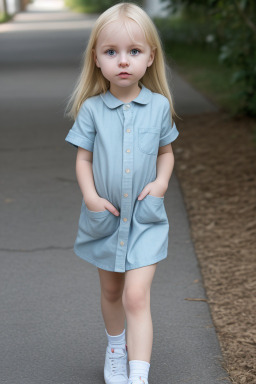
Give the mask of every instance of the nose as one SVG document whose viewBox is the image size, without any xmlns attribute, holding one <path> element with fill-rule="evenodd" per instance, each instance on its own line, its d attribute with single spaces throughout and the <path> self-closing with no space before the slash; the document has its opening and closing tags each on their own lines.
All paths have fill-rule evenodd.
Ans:
<svg viewBox="0 0 256 384">
<path fill-rule="evenodd" d="M 121 53 L 123 54 L 120 54 L 119 66 L 124 67 L 129 66 L 129 61 L 127 55 L 125 53 Z"/>
</svg>

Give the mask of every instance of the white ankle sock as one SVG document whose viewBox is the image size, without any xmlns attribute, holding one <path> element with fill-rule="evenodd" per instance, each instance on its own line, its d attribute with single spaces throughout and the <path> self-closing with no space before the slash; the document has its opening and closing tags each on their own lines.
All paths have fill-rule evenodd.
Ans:
<svg viewBox="0 0 256 384">
<path fill-rule="evenodd" d="M 120 335 L 113 336 L 109 335 L 106 329 L 105 330 L 108 340 L 108 345 L 114 348 L 121 348 L 125 349 L 126 344 L 125 333 L 125 328 L 123 331 Z"/>
<path fill-rule="evenodd" d="M 130 367 L 129 374 L 129 379 L 135 379 L 139 377 L 141 377 L 141 379 L 145 379 L 148 380 L 148 376 L 150 365 L 148 362 L 140 360 L 133 360 L 129 361 L 129 369 Z"/>
</svg>

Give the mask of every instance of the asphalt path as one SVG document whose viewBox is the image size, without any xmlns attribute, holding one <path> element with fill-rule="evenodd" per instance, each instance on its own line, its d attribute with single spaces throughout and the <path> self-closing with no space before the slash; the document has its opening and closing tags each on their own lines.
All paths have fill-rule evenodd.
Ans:
<svg viewBox="0 0 256 384">
<path fill-rule="evenodd" d="M 103 369 L 107 342 L 100 307 L 100 289 L 97 268 L 74 255 L 73 248 L 80 210 L 81 194 L 75 175 L 75 162 L 76 152 L 64 140 L 72 123 L 64 118 L 64 108 L 79 73 L 82 57 L 95 16 L 74 14 L 60 7 L 41 9 L 39 0 L 29 11 L 18 14 L 13 21 L 0 26 L 0 99 L 1 136 L 0 145 L 0 309 L 0 382 L 11 384 L 44 384 L 51 383 L 66 384 L 103 384 Z M 186 298 L 206 298 L 201 274 L 190 234 L 189 223 L 180 187 L 174 171 L 164 200 L 170 224 L 169 253 L 168 258 L 158 264 L 151 291 L 151 306 L 154 329 L 154 340 L 149 377 L 149 383 L 186 384 L 215 384 L 228 381 L 226 372 L 221 367 L 222 358 L 216 333 L 207 302 L 186 300 Z M 174 73 L 172 79 L 177 112 L 182 115 L 196 113 L 207 113 L 217 108 Z M 182 133 L 177 141 L 182 139 Z"/>
</svg>

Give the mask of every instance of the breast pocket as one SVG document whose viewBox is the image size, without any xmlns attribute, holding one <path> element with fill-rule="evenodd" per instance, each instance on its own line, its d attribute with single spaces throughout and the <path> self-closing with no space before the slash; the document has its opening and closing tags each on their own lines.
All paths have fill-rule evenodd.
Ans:
<svg viewBox="0 0 256 384">
<path fill-rule="evenodd" d="M 146 154 L 151 155 L 157 155 L 159 146 L 160 130 L 158 127 L 140 127 L 139 129 L 138 140 L 138 144 L 140 151 Z"/>
<path fill-rule="evenodd" d="M 79 229 L 84 233 L 95 239 L 103 238 L 104 237 L 109 236 L 114 233 L 117 228 L 119 224 L 120 217 L 113 214 L 108 210 L 101 211 L 95 212 L 97 211 L 91 211 L 85 206 L 84 202 L 82 209 L 79 222 Z"/>
<path fill-rule="evenodd" d="M 138 202 L 137 210 L 135 214 L 135 215 L 138 222 L 143 224 L 156 223 L 168 220 L 166 214 L 164 203 L 164 197 L 158 197 L 151 195 L 147 194 L 141 201 L 139 199 Z"/>
</svg>

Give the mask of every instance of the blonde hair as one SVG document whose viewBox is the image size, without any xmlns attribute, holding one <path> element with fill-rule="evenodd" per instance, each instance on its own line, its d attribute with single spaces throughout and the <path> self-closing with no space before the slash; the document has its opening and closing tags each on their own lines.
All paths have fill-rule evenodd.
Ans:
<svg viewBox="0 0 256 384">
<path fill-rule="evenodd" d="M 73 92 L 68 102 L 65 112 L 68 117 L 75 119 L 83 102 L 88 98 L 94 96 L 104 93 L 109 89 L 109 82 L 102 74 L 100 68 L 97 67 L 94 60 L 93 51 L 96 47 L 97 40 L 100 33 L 105 26 L 115 21 L 122 19 L 124 23 L 131 20 L 135 21 L 141 28 L 145 35 L 147 41 L 151 48 L 155 50 L 155 56 L 152 65 L 148 67 L 144 75 L 139 82 L 152 91 L 163 95 L 169 100 L 171 112 L 171 116 L 178 116 L 174 109 L 171 93 L 168 86 L 165 63 L 165 59 L 160 38 L 153 22 L 143 9 L 136 5 L 131 3 L 118 3 L 108 9 L 99 16 L 92 30 L 88 44 L 83 56 L 83 63 L 82 70 L 79 77 Z"/>
</svg>

